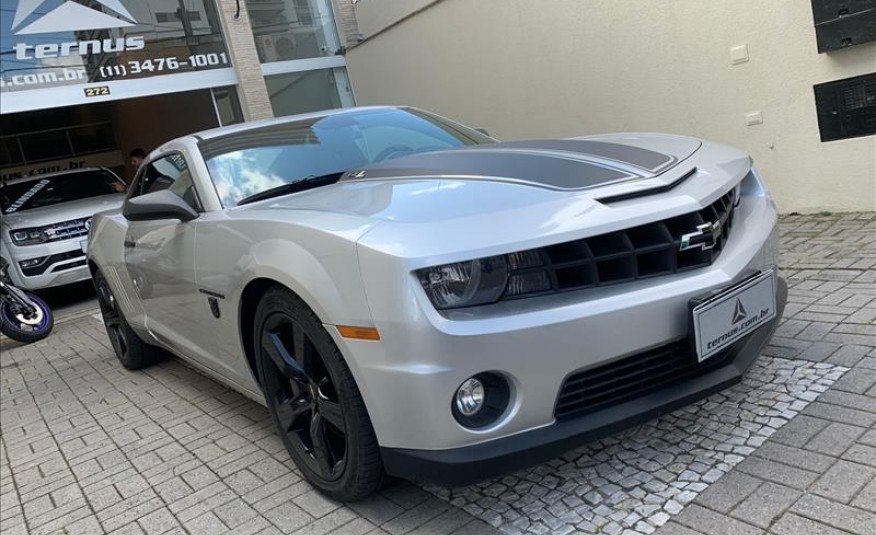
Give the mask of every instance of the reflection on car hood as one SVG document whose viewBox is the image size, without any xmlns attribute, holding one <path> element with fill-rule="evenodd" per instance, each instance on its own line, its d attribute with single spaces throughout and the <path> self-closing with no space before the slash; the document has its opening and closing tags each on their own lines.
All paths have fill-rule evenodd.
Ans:
<svg viewBox="0 0 876 535">
<path fill-rule="evenodd" d="M 464 217 L 476 214 L 508 210 L 567 197 L 550 190 L 538 190 L 513 184 L 484 181 L 471 181 L 451 179 L 420 179 L 416 180 L 399 180 L 343 182 L 328 186 L 241 207 L 242 210 L 305 210 L 344 214 L 372 219 L 405 222 L 419 222 Z"/>
<path fill-rule="evenodd" d="M 125 197 L 125 193 L 119 193 L 76 200 L 2 215 L 2 225 L 10 229 L 40 227 L 91 216 L 98 212 L 119 208 L 122 204 Z"/>
<path fill-rule="evenodd" d="M 702 143 L 695 139 L 657 134 L 631 134 L 585 138 L 506 142 L 415 154 L 349 171 L 341 180 L 373 180 L 431 178 L 502 181 L 558 190 L 579 190 L 628 181 L 653 178 L 671 169 L 698 149 Z"/>
</svg>

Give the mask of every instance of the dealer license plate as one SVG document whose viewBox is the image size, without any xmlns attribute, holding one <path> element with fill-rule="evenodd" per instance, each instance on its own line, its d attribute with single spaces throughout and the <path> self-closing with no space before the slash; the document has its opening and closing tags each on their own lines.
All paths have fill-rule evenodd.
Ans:
<svg viewBox="0 0 876 535">
<path fill-rule="evenodd" d="M 776 316 L 775 285 L 775 277 L 773 271 L 768 271 L 752 278 L 709 299 L 693 308 L 693 323 L 696 349 L 699 363 L 718 353 Z"/>
<path fill-rule="evenodd" d="M 83 253 L 87 253 L 88 245 L 88 241 L 87 239 L 85 240 L 81 240 L 80 243 L 81 250 Z"/>
</svg>

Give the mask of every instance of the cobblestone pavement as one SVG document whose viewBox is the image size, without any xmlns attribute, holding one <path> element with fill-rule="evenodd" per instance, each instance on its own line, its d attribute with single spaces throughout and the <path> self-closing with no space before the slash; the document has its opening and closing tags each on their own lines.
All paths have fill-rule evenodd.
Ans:
<svg viewBox="0 0 876 535">
<path fill-rule="evenodd" d="M 700 403 L 569 454 L 537 468 L 464 489 L 445 489 L 398 484 L 366 502 L 346 506 L 326 500 L 310 488 L 293 468 L 263 408 L 171 359 L 144 372 L 130 373 L 117 364 L 100 323 L 88 314 L 59 324 L 50 339 L 18 348 L 4 339 L 0 361 L 0 525 L 5 533 L 322 533 L 495 533 L 494 525 L 505 532 L 554 533 L 585 532 L 683 534 L 740 534 L 876 533 L 876 214 L 783 217 L 781 268 L 791 287 L 785 322 L 744 383 Z"/>
<path fill-rule="evenodd" d="M 453 490 L 428 487 L 432 492 L 508 533 L 552 533 L 565 534 L 574 532 L 618 534 L 625 532 L 651 534 L 703 491 L 741 462 L 845 373 L 848 368 L 800 360 L 764 357 L 755 364 L 742 384 L 634 429 L 594 443 L 538 467 L 464 489 Z"/>
</svg>

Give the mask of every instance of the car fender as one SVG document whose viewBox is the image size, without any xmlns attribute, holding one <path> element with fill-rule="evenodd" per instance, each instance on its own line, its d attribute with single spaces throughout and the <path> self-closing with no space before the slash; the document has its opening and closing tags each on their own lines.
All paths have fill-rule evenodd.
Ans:
<svg viewBox="0 0 876 535">
<path fill-rule="evenodd" d="M 323 323 L 329 325 L 373 326 L 373 322 L 365 296 L 354 243 L 341 240 L 324 240 L 322 250 L 318 253 L 292 241 L 275 238 L 263 241 L 253 246 L 241 278 L 247 282 L 238 289 L 241 293 L 248 282 L 262 278 L 272 279 L 289 288 L 305 301 Z"/>
<path fill-rule="evenodd" d="M 124 246 L 127 230 L 127 222 L 118 211 L 97 213 L 92 220 L 92 226 L 89 232 L 87 258 L 93 274 L 95 266 L 104 275 L 128 324 L 142 337 L 148 340 L 153 339 L 145 326 L 145 312 L 133 286 L 125 263 Z"/>
<path fill-rule="evenodd" d="M 232 294 L 236 303 L 233 322 L 239 329 L 253 320 L 242 316 L 243 292 L 255 280 L 271 280 L 291 290 L 305 302 L 325 326 L 330 335 L 338 341 L 336 325 L 373 326 L 370 310 L 366 299 L 355 251 L 355 243 L 342 240 L 323 239 L 319 252 L 288 240 L 276 238 L 263 241 L 253 246 L 249 254 L 241 260 L 242 269 L 238 279 L 240 283 Z M 364 380 L 360 365 L 344 344 L 337 344 L 357 384 L 362 385 Z M 247 363 L 248 370 L 256 381 L 255 370 Z M 245 333 L 240 332 L 241 344 Z M 369 399 L 365 399 L 367 408 Z"/>
</svg>

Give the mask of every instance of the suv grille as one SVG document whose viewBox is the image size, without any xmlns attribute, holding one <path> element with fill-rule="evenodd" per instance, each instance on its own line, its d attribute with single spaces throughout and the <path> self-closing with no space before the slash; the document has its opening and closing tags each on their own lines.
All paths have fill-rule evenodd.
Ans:
<svg viewBox="0 0 876 535">
<path fill-rule="evenodd" d="M 87 223 L 92 218 L 88 217 L 80 219 L 68 221 L 43 227 L 42 229 L 47 235 L 50 242 L 59 241 L 86 236 L 88 233 Z"/>
<path fill-rule="evenodd" d="M 573 373 L 565 381 L 559 393 L 555 409 L 555 418 L 560 419 L 580 416 L 640 396 L 667 384 L 689 376 L 701 373 L 725 364 L 731 353 L 732 347 L 711 357 L 702 364 L 698 363 L 696 355 L 691 349 L 687 340 L 681 340 L 601 366 Z"/>
<path fill-rule="evenodd" d="M 725 246 L 732 228 L 734 211 L 738 196 L 734 188 L 709 206 L 698 211 L 628 229 L 550 246 L 538 251 L 532 262 L 511 270 L 511 281 L 526 279 L 542 282 L 542 294 L 608 285 L 691 270 L 712 264 Z M 516 292 L 512 283 L 503 298 L 507 299 L 534 295 L 530 292 Z M 689 238 L 689 248 L 680 251 L 685 237 Z M 700 226 L 710 226 L 699 234 Z"/>
</svg>

